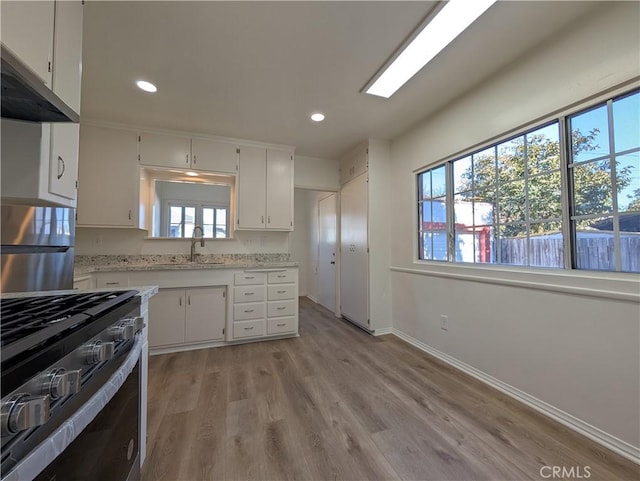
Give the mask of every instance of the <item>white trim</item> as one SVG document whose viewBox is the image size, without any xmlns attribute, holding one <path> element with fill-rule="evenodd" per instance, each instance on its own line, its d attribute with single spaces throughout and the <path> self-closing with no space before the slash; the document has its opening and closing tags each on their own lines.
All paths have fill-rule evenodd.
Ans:
<svg viewBox="0 0 640 481">
<path fill-rule="evenodd" d="M 417 275 L 439 277 L 491 284 L 540 290 L 549 292 L 571 294 L 595 298 L 611 299 L 636 303 L 640 303 L 640 293 L 615 291 L 603 289 L 585 287 L 571 286 L 547 281 L 543 278 L 538 281 L 493 277 L 485 275 L 473 274 L 465 274 L 458 272 L 448 272 L 432 270 L 424 270 L 396 267 L 391 267 L 390 271 Z M 632 285 L 632 289 L 637 290 L 637 278 L 633 277 L 628 280 Z"/>
<path fill-rule="evenodd" d="M 308 294 L 306 294 L 306 296 L 304 297 L 306 297 L 315 303 L 318 304 L 318 300 L 316 299 L 317 298 Z"/>
<path fill-rule="evenodd" d="M 208 133 L 179 130 L 165 129 L 135 124 L 130 124 L 82 117 L 80 124 L 84 124 L 96 126 L 115 128 L 123 130 L 136 131 L 139 133 L 149 133 L 169 135 L 174 135 L 193 138 L 214 140 L 240 144 L 246 146 L 253 146 L 291 151 L 295 151 L 295 146 L 281 144 L 277 144 L 232 137 L 225 137 Z"/>
<path fill-rule="evenodd" d="M 226 341 L 213 341 L 194 344 L 167 346 L 154 348 L 149 349 L 149 356 L 189 351 L 211 348 L 216 348 L 241 344 L 245 344 L 266 341 L 284 339 L 288 338 L 299 337 L 298 333 L 287 334 L 261 337 L 258 338 L 242 339 Z"/>
<path fill-rule="evenodd" d="M 373 332 L 372 334 L 377 337 L 378 336 L 393 334 L 393 328 L 391 327 L 386 327 L 384 328 L 376 328 Z"/>
<path fill-rule="evenodd" d="M 526 393 L 496 378 L 430 346 L 396 328 L 392 328 L 392 333 L 396 336 L 424 352 L 475 378 L 530 407 L 544 415 L 583 435 L 599 444 L 640 465 L 640 448 L 623 441 L 580 419 Z"/>
</svg>

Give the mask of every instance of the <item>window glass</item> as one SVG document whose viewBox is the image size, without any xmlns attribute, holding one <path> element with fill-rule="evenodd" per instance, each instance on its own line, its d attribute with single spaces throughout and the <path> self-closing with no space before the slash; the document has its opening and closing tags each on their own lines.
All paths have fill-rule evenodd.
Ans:
<svg viewBox="0 0 640 481">
<path fill-rule="evenodd" d="M 640 146 L 640 93 L 635 93 L 613 101 L 612 108 L 613 112 L 614 140 L 615 149 L 616 153 L 639 148 Z"/>
<path fill-rule="evenodd" d="M 442 166 L 422 173 L 418 175 L 419 202 L 418 206 L 419 220 L 419 258 L 426 260 L 448 260 L 447 237 L 447 215 L 446 196 L 447 190 L 446 167 Z"/>
<path fill-rule="evenodd" d="M 570 166 L 573 183 L 571 198 L 573 214 L 572 220 L 575 242 L 574 267 L 580 269 L 640 272 L 640 236 L 639 232 L 640 216 L 640 109 L 638 105 L 640 94 L 635 92 L 609 101 L 593 109 L 570 118 L 571 125 L 575 125 L 577 118 L 581 122 L 587 117 L 595 118 L 597 113 L 597 122 L 590 123 L 600 125 L 606 120 L 609 125 L 613 125 L 613 133 L 603 129 L 598 138 L 589 138 L 584 141 L 583 151 L 609 154 L 608 150 L 601 150 L 601 145 L 613 143 L 616 151 L 624 154 L 610 155 L 603 159 Z M 571 162 L 575 161 L 576 154 L 574 148 Z M 615 191 L 613 186 L 615 178 Z"/>
<path fill-rule="evenodd" d="M 612 190 L 610 160 L 606 159 L 577 165 L 573 167 L 574 195 L 575 215 L 579 215 L 600 214 L 612 211 Z"/>
<path fill-rule="evenodd" d="M 455 262 L 489 263 L 550 268 L 570 267 L 580 269 L 640 272 L 640 92 L 636 91 L 591 107 L 559 121 L 537 127 L 507 140 L 499 142 L 419 174 L 420 258 L 449 260 Z M 570 133 L 564 145 L 559 134 L 566 130 Z M 572 222 L 563 226 L 562 220 L 566 215 Z M 448 238 L 453 250 L 447 258 Z M 565 246 L 571 246 L 571 252 L 565 252 Z M 447 196 L 447 186 L 454 188 Z"/>
<path fill-rule="evenodd" d="M 624 212 L 629 212 L 631 211 L 640 212 L 640 152 L 633 153 L 616 157 L 617 202 L 619 211 Z"/>
<path fill-rule="evenodd" d="M 607 109 L 606 104 L 574 116 L 570 120 L 571 144 L 572 162 L 580 162 L 603 157 L 609 155 L 609 133 Z"/>
<path fill-rule="evenodd" d="M 621 270 L 625 272 L 640 272 L 640 214 L 625 214 L 620 216 L 619 220 L 620 238 L 621 264 Z"/>
<path fill-rule="evenodd" d="M 471 157 L 466 157 L 453 162 L 454 189 L 454 193 L 472 190 L 472 179 L 473 175 L 472 166 L 472 161 Z"/>
</svg>

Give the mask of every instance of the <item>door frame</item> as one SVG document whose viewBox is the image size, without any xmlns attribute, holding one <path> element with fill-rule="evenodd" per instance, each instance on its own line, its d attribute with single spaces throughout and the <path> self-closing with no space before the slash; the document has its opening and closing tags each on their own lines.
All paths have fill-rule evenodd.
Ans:
<svg viewBox="0 0 640 481">
<path fill-rule="evenodd" d="M 334 250 L 335 254 L 334 285 L 334 291 L 335 304 L 333 310 L 335 316 L 340 318 L 340 234 L 340 191 L 326 191 L 326 194 L 318 198 L 316 204 L 316 217 L 318 237 L 316 240 L 317 256 L 317 266 L 316 271 L 318 274 L 318 287 L 320 284 L 319 265 L 320 255 L 320 208 L 320 202 L 334 195 L 335 197 L 335 228 L 336 234 Z"/>
</svg>

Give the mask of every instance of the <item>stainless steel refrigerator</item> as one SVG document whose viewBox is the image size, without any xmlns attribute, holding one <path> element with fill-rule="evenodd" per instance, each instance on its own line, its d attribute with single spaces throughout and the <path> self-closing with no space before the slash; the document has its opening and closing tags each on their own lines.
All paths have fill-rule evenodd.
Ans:
<svg viewBox="0 0 640 481">
<path fill-rule="evenodd" d="M 75 224 L 75 209 L 63 207 L 41 207 L 17 205 L 2 205 L 0 230 L 1 242 L 0 252 L 1 262 L 1 276 L 0 293 L 12 292 L 43 291 L 73 288 Z"/>
</svg>

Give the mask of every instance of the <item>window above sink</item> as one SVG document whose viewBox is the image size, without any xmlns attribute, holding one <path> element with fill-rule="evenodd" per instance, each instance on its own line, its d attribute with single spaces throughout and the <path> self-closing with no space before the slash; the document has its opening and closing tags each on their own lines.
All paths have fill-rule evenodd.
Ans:
<svg viewBox="0 0 640 481">
<path fill-rule="evenodd" d="M 141 193 L 143 203 L 148 207 L 148 226 L 149 238 L 191 238 L 195 225 L 202 226 L 206 239 L 228 239 L 232 237 L 232 228 L 233 224 L 235 176 L 186 171 L 143 168 L 141 172 Z"/>
</svg>

